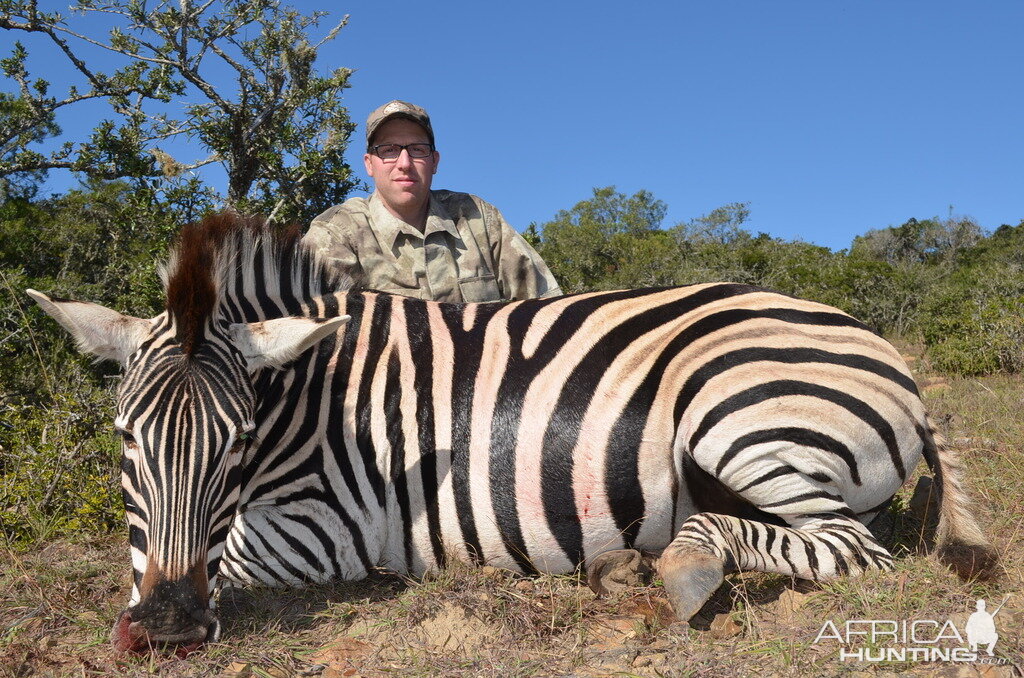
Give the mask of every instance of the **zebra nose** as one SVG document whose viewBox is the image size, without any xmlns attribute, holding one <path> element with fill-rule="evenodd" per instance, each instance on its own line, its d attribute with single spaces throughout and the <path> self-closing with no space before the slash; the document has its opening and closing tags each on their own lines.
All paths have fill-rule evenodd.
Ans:
<svg viewBox="0 0 1024 678">
<path fill-rule="evenodd" d="M 219 623 L 210 613 L 207 618 L 211 621 L 207 624 L 198 624 L 191 629 L 186 628 L 177 633 L 169 633 L 165 630 L 153 633 L 141 622 L 133 621 L 132 609 L 122 611 L 111 631 L 111 641 L 115 651 L 122 653 L 129 652 L 141 653 L 157 649 L 170 650 L 182 657 L 195 650 L 205 642 L 215 642 L 219 635 Z"/>
<path fill-rule="evenodd" d="M 114 629 L 115 646 L 136 650 L 155 645 L 197 646 L 208 639 L 209 631 L 215 620 L 213 613 L 207 606 L 206 592 L 197 592 L 194 579 L 189 575 L 174 581 L 162 580 L 148 590 L 139 604 L 123 613 Z"/>
<path fill-rule="evenodd" d="M 171 630 L 166 627 L 154 631 L 152 626 L 147 627 L 143 622 L 133 620 L 132 609 L 121 612 L 111 631 L 111 642 L 117 652 L 141 652 L 161 648 L 176 652 L 180 656 L 184 656 L 193 651 L 206 642 L 216 642 L 219 636 L 220 624 L 211 611 L 207 610 L 200 613 L 192 613 L 192 617 L 195 622 L 190 628 L 187 624 Z"/>
</svg>

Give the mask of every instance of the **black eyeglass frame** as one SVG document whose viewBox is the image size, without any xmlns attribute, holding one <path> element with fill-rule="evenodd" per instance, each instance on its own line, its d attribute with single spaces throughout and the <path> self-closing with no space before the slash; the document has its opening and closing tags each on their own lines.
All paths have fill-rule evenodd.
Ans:
<svg viewBox="0 0 1024 678">
<path fill-rule="evenodd" d="M 409 152 L 411 158 L 421 159 L 429 157 L 432 153 L 436 151 L 434 144 L 427 142 L 417 142 L 405 145 L 392 143 L 378 144 L 370 147 L 370 152 L 382 160 L 397 160 L 403 151 Z M 385 158 L 380 154 L 379 149 L 385 146 L 397 147 L 400 149 L 397 155 L 393 158 Z M 430 150 L 426 155 L 419 156 L 413 155 L 408 149 L 412 146 L 428 146 Z"/>
</svg>

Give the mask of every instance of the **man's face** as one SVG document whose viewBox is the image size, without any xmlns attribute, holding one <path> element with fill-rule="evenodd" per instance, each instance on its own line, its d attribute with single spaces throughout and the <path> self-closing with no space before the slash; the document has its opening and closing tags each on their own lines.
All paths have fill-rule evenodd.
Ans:
<svg viewBox="0 0 1024 678">
<path fill-rule="evenodd" d="M 423 209 L 429 199 L 429 190 L 439 162 L 439 153 L 435 151 L 427 158 L 411 158 L 407 150 L 403 150 L 397 159 L 386 161 L 371 152 L 364 155 L 366 172 L 374 179 L 375 186 L 388 209 L 401 218 L 411 217 L 409 213 Z M 376 133 L 372 141 L 373 145 L 390 143 L 404 145 L 415 143 L 430 143 L 426 130 L 410 120 L 397 118 L 384 123 Z"/>
</svg>

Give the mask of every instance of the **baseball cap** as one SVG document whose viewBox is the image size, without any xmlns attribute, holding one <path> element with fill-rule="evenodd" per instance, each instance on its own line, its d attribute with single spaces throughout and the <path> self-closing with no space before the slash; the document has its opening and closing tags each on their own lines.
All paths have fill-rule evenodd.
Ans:
<svg viewBox="0 0 1024 678">
<path fill-rule="evenodd" d="M 428 113 L 422 108 L 410 103 L 398 100 L 393 100 L 374 110 L 367 119 L 366 126 L 366 138 L 368 147 L 375 132 L 383 123 L 395 118 L 404 118 L 419 124 L 427 133 L 430 143 L 434 145 L 434 136 Z"/>
</svg>

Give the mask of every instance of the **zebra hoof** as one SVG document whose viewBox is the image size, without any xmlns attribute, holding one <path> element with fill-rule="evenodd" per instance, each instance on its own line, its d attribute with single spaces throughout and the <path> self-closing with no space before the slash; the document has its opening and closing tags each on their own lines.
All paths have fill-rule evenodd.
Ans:
<svg viewBox="0 0 1024 678">
<path fill-rule="evenodd" d="M 676 553 L 664 555 L 658 564 L 658 570 L 674 613 L 680 621 L 689 621 L 703 606 L 724 581 L 724 561 L 711 555 L 691 552 Z"/>
<path fill-rule="evenodd" d="M 602 553 L 591 560 L 587 565 L 587 584 L 597 595 L 604 595 L 643 585 L 649 580 L 652 572 L 639 551 L 631 549 L 623 549 Z"/>
</svg>

